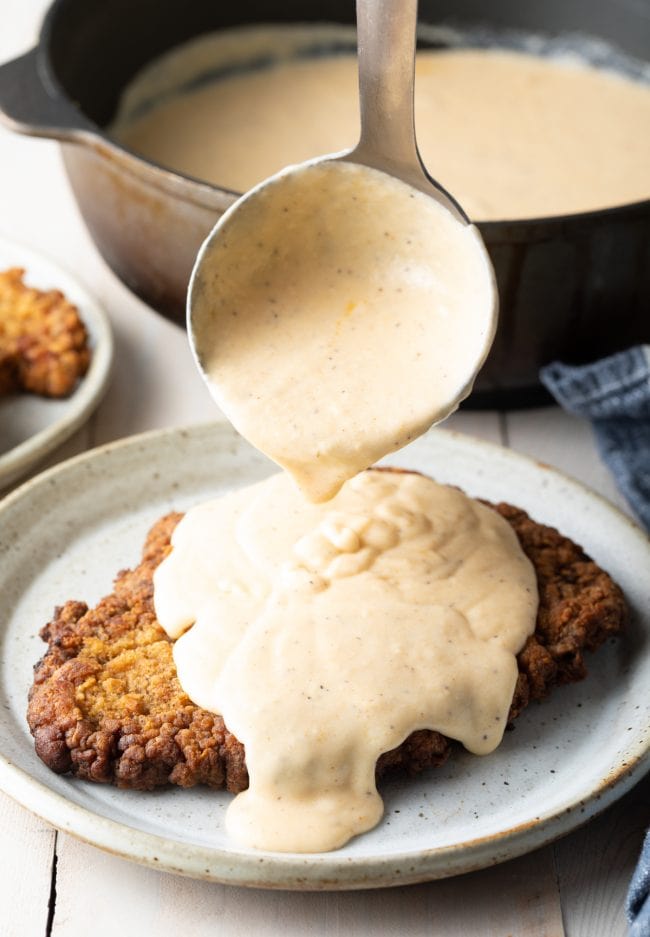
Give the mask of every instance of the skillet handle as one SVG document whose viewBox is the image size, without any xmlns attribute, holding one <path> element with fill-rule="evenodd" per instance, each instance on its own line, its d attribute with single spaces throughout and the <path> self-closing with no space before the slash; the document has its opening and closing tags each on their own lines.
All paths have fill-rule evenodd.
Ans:
<svg viewBox="0 0 650 937">
<path fill-rule="evenodd" d="M 39 48 L 35 47 L 27 53 L 0 66 L 0 120 L 13 130 L 28 135 L 49 137 L 61 140 L 77 140 L 87 132 L 94 129 L 92 124 L 55 88 L 41 71 L 39 64 Z"/>
</svg>

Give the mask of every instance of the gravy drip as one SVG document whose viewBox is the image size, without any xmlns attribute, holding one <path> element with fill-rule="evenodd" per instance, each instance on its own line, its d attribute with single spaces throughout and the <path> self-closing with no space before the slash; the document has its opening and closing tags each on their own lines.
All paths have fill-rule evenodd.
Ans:
<svg viewBox="0 0 650 937">
<path fill-rule="evenodd" d="M 454 489 L 413 473 L 366 471 L 349 481 L 329 503 L 318 505 L 305 501 L 284 473 L 190 510 L 173 533 L 172 551 L 155 572 L 155 607 L 160 624 L 175 641 L 174 656 L 182 686 L 197 705 L 219 714 L 245 747 L 251 786 L 235 798 L 227 813 L 226 827 L 239 842 L 255 848 L 301 852 L 332 850 L 377 824 L 384 809 L 374 781 L 378 755 L 399 745 L 414 730 L 430 727 L 458 741 L 475 754 L 489 754 L 502 739 L 517 677 L 516 654 L 534 628 L 537 605 L 536 577 L 510 526 L 498 514 Z"/>
<path fill-rule="evenodd" d="M 194 341 L 213 396 L 237 429 L 259 449 L 287 470 L 310 501 L 330 499 L 347 479 L 402 446 L 451 413 L 471 390 L 473 379 L 489 349 L 495 325 L 493 272 L 476 228 L 460 223 L 434 200 L 397 179 L 365 166 L 332 161 L 299 168 L 266 184 L 250 201 L 243 200 L 206 248 L 192 291 Z"/>
</svg>

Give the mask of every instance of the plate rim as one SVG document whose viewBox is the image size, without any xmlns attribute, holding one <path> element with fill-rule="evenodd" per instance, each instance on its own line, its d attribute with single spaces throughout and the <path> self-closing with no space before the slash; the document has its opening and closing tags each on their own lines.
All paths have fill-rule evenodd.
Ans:
<svg viewBox="0 0 650 937">
<path fill-rule="evenodd" d="M 262 888 L 300 890 L 347 890 L 409 884 L 466 873 L 523 855 L 575 830 L 608 807 L 635 785 L 650 768 L 650 736 L 636 754 L 564 809 L 559 806 L 527 823 L 486 836 L 444 846 L 371 857 L 341 857 L 334 853 L 298 855 L 280 853 L 261 856 L 194 843 L 179 843 L 97 814 L 91 809 L 71 801 L 13 763 L 0 749 L 0 789 L 37 816 L 79 839 L 115 855 L 158 869 L 225 884 Z M 242 439 L 230 425 L 220 421 L 173 428 L 155 429 L 104 444 L 59 463 L 22 484 L 0 502 L 0 516 L 30 495 L 31 490 L 50 483 L 51 478 L 73 471 L 81 464 L 105 458 L 122 449 L 145 448 L 178 437 L 209 435 L 214 442 Z M 553 467 L 499 445 L 451 430 L 433 429 L 433 433 L 540 471 L 550 472 L 575 491 L 595 499 L 620 522 L 625 522 L 650 558 L 650 540 L 635 521 L 594 490 Z"/>
<path fill-rule="evenodd" d="M 0 489 L 10 484 L 42 459 L 77 430 L 87 419 L 100 402 L 107 388 L 113 363 L 114 345 L 112 330 L 106 312 L 84 284 L 60 262 L 43 252 L 23 243 L 0 235 L 0 253 L 4 247 L 23 256 L 27 278 L 30 273 L 29 264 L 42 265 L 60 273 L 62 278 L 73 284 L 83 299 L 83 308 L 79 309 L 82 320 L 91 333 L 94 343 L 90 367 L 68 399 L 73 405 L 65 414 L 7 451 L 0 454 Z M 65 293 L 65 283 L 51 288 L 60 288 Z"/>
</svg>

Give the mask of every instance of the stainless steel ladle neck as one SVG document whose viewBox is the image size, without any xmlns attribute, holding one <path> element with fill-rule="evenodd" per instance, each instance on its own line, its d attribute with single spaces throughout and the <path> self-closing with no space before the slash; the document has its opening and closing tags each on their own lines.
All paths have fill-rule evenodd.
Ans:
<svg viewBox="0 0 650 937">
<path fill-rule="evenodd" d="M 414 112 L 414 91 L 418 1 L 414 0 L 356 0 L 361 133 L 358 145 L 341 159 L 358 163 L 387 172 L 437 200 L 459 220 L 467 224 L 468 218 L 453 197 L 428 174 L 417 147 Z"/>
</svg>

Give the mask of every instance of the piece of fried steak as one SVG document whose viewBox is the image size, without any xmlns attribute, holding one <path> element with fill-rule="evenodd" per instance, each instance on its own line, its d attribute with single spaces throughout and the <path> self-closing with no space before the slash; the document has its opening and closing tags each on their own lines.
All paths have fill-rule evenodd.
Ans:
<svg viewBox="0 0 650 937">
<path fill-rule="evenodd" d="M 59 290 L 42 291 L 25 285 L 23 281 L 24 269 L 12 268 L 0 273 L 0 395 L 18 392 L 27 392 L 49 397 L 65 397 L 73 391 L 78 381 L 88 370 L 91 355 L 87 331 L 76 309 Z"/>
<path fill-rule="evenodd" d="M 37 666 L 29 698 L 28 719 L 38 756 L 56 773 L 69 772 L 80 778 L 143 790 L 170 783 L 188 787 L 201 783 L 238 793 L 249 784 L 243 747 L 225 726 L 221 718 L 195 706 L 181 688 L 174 667 L 171 642 L 157 622 L 153 606 L 152 572 L 168 552 L 171 533 L 182 515 L 172 513 L 157 522 L 147 537 L 140 566 L 118 574 L 113 592 L 91 610 L 82 602 L 70 601 L 55 611 L 55 618 L 40 631 L 49 648 Z M 582 679 L 585 675 L 584 651 L 592 651 L 623 628 L 627 613 L 621 589 L 575 544 L 553 529 L 532 521 L 525 512 L 507 504 L 489 505 L 510 523 L 536 571 L 540 600 L 536 629 L 518 656 L 519 675 L 509 717 L 513 720 L 531 700 L 543 698 L 553 686 Z M 398 748 L 381 756 L 376 767 L 380 776 L 390 769 L 402 769 L 412 773 L 446 762 L 452 743 L 436 731 L 415 731 Z"/>
</svg>

